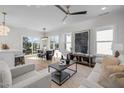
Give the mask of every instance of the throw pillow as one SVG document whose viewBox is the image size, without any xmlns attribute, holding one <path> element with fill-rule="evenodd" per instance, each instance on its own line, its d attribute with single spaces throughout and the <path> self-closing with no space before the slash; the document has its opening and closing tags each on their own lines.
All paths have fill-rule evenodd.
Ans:
<svg viewBox="0 0 124 93">
<path fill-rule="evenodd" d="M 102 66 L 105 67 L 108 65 L 119 65 L 120 63 L 119 59 L 113 56 L 108 56 L 104 57 L 102 62 Z"/>
<path fill-rule="evenodd" d="M 9 66 L 7 65 L 8 64 L 2 61 L 0 61 L 0 87 L 6 88 L 11 86 L 12 84 L 12 78 Z"/>
</svg>

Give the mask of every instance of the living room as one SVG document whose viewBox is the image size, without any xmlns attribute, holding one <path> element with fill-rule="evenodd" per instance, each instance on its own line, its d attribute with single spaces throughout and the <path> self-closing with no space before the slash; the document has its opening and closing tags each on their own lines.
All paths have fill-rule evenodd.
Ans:
<svg viewBox="0 0 124 93">
<path fill-rule="evenodd" d="M 0 23 L 1 21 L 0 30 L 0 87 L 3 88 L 123 88 L 124 86 L 124 41 L 123 43 L 124 38 L 123 34 L 124 24 L 123 18 L 124 18 L 124 5 L 0 5 Z"/>
</svg>

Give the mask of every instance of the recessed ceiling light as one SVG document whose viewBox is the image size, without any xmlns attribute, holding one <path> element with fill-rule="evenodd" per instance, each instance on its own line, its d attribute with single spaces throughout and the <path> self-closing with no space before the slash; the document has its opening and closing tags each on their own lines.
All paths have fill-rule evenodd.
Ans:
<svg viewBox="0 0 124 93">
<path fill-rule="evenodd" d="M 106 7 L 102 7 L 101 10 L 106 10 L 108 8 Z"/>
</svg>

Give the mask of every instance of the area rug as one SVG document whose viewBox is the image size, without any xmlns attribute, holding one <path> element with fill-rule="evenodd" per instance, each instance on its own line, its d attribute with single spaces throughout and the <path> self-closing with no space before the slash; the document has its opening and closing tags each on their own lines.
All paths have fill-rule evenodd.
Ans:
<svg viewBox="0 0 124 93">
<path fill-rule="evenodd" d="M 92 70 L 93 69 L 89 67 L 84 65 L 78 64 L 77 67 L 77 73 L 74 75 L 68 80 L 63 84 L 60 86 L 55 83 L 51 81 L 51 88 L 78 88 L 80 86 L 81 82 L 83 79 L 84 77 L 86 79 L 91 72 Z M 56 62 L 52 61 L 47 61 L 37 57 L 28 57 L 24 60 L 26 60 L 26 64 L 35 64 L 37 71 L 41 71 L 42 70 L 46 73 L 48 73 L 48 65 Z M 74 69 L 75 69 L 75 65 L 73 65 L 69 68 Z M 50 70 L 53 71 L 53 69 Z"/>
</svg>

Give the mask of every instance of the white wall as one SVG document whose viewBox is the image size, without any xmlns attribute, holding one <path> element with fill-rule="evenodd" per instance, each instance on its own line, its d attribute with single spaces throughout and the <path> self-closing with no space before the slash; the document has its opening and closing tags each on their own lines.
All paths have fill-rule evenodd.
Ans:
<svg viewBox="0 0 124 93">
<path fill-rule="evenodd" d="M 96 35 L 95 29 L 100 27 L 109 26 L 114 26 L 114 42 L 119 43 L 123 43 L 124 46 L 124 19 L 123 21 L 124 17 L 124 12 L 119 12 L 115 14 L 110 14 L 102 16 L 97 17 L 94 19 L 89 20 L 82 22 L 70 25 L 68 25 L 59 29 L 54 30 L 54 32 L 50 32 L 49 31 L 48 36 L 55 35 L 59 35 L 60 37 L 60 47 L 63 51 L 64 49 L 64 33 L 71 32 L 75 33 L 74 32 L 82 31 L 87 29 L 91 29 L 91 38 L 90 42 L 91 41 L 90 43 L 91 47 L 90 49 L 92 54 L 95 54 L 96 52 L 96 45 L 95 38 L 96 40 L 95 36 L 96 38 L 95 34 Z"/>
<path fill-rule="evenodd" d="M 17 49 L 22 50 L 22 38 L 23 36 L 27 36 L 41 38 L 42 34 L 41 32 L 33 31 L 23 28 L 20 28 L 10 27 L 10 31 L 7 36 L 0 36 L 0 43 L 5 44 L 5 43 L 9 45 L 8 46 L 12 49 Z"/>
</svg>

